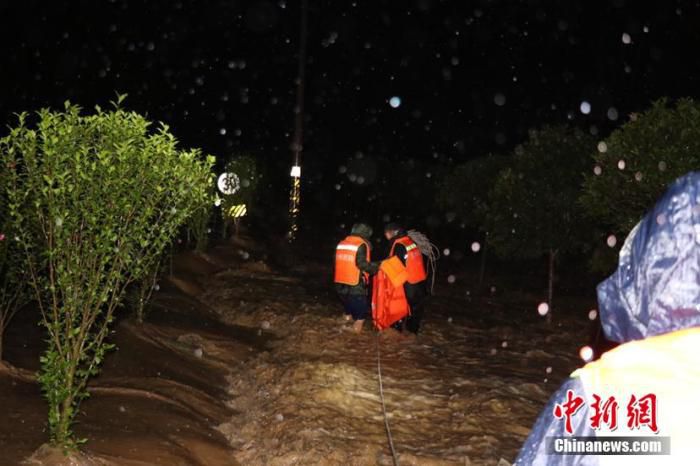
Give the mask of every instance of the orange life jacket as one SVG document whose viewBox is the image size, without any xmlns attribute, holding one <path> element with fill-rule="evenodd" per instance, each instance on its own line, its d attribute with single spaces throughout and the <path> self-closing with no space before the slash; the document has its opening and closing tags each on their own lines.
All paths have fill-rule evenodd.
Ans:
<svg viewBox="0 0 700 466">
<path fill-rule="evenodd" d="M 349 236 L 339 243 L 336 249 L 335 264 L 334 283 L 356 286 L 360 283 L 360 276 L 364 277 L 365 284 L 369 282 L 369 275 L 360 271 L 356 264 L 357 253 L 360 246 L 364 244 L 366 252 L 366 259 L 370 262 L 370 246 L 365 240 L 358 236 Z"/>
<path fill-rule="evenodd" d="M 372 316 L 375 327 L 379 330 L 383 330 L 410 314 L 409 306 L 405 296 L 403 285 L 395 286 L 381 268 L 374 278 L 372 294 Z"/>
<path fill-rule="evenodd" d="M 408 284 L 415 284 L 427 280 L 427 274 L 425 268 L 422 254 L 416 243 L 409 236 L 404 236 L 394 241 L 391 249 L 390 256 L 393 256 L 397 244 L 403 245 L 407 251 L 407 255 L 405 259 L 406 264 L 407 280 Z"/>
</svg>

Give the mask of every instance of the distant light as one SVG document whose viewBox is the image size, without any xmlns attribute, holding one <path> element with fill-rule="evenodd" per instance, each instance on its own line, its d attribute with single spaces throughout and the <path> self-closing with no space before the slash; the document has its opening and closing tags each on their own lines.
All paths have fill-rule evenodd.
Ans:
<svg viewBox="0 0 700 466">
<path fill-rule="evenodd" d="M 597 318 L 598 312 L 598 311 L 594 309 L 589 311 L 588 316 L 589 320 L 594 320 Z"/>
<path fill-rule="evenodd" d="M 214 205 L 218 207 L 219 206 L 220 206 L 222 202 L 221 198 L 220 198 L 217 196 L 214 201 Z"/>
<path fill-rule="evenodd" d="M 239 190 L 240 186 L 240 180 L 238 176 L 234 173 L 222 173 L 219 177 L 217 181 L 217 186 L 220 192 L 227 195 L 231 195 L 235 193 Z"/>
<path fill-rule="evenodd" d="M 615 235 L 609 235 L 606 241 L 607 245 L 611 248 L 613 248 L 615 247 L 617 243 L 617 239 Z"/>
<path fill-rule="evenodd" d="M 549 311 L 549 307 L 548 303 L 544 302 L 543 302 L 539 304 L 537 310 L 539 315 L 541 316 L 545 316 Z"/>
<path fill-rule="evenodd" d="M 481 246 L 479 242 L 473 242 L 471 245 L 471 250 L 475 253 L 479 252 L 481 248 Z"/>
<path fill-rule="evenodd" d="M 394 96 L 390 98 L 389 103 L 392 108 L 398 108 L 401 104 L 401 98 L 397 96 Z"/>
<path fill-rule="evenodd" d="M 627 45 L 631 44 L 632 41 L 631 38 L 630 34 L 626 33 L 623 33 L 622 36 L 622 42 Z"/>
<path fill-rule="evenodd" d="M 579 350 L 579 355 L 584 362 L 589 362 L 593 359 L 594 353 L 593 349 L 589 346 L 588 345 L 583 347 Z"/>
<path fill-rule="evenodd" d="M 297 165 L 296 165 L 291 168 L 290 176 L 294 178 L 300 178 L 301 176 L 301 167 Z"/>
<path fill-rule="evenodd" d="M 589 102 L 585 101 L 582 101 L 580 105 L 580 109 L 581 113 L 588 115 L 591 111 L 591 106 Z"/>
</svg>

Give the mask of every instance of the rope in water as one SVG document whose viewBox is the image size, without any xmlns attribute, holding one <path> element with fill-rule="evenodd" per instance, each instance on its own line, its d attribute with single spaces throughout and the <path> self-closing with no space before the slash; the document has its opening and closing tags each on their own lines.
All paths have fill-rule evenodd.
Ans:
<svg viewBox="0 0 700 466">
<path fill-rule="evenodd" d="M 398 458 L 396 452 L 390 427 L 387 414 L 385 401 L 383 388 L 383 384 L 381 370 L 380 343 L 380 333 L 377 331 L 376 338 L 377 366 L 377 370 L 378 376 L 380 397 L 383 413 L 385 428 L 392 456 L 394 466 L 399 466 Z"/>
</svg>

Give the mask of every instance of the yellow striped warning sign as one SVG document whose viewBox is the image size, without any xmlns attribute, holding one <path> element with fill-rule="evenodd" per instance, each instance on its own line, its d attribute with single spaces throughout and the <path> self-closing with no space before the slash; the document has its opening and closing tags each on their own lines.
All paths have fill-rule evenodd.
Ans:
<svg viewBox="0 0 700 466">
<path fill-rule="evenodd" d="M 245 216 L 247 213 L 247 206 L 244 204 L 240 204 L 238 205 L 234 205 L 230 208 L 228 212 L 230 217 L 235 218 L 239 218 Z"/>
</svg>

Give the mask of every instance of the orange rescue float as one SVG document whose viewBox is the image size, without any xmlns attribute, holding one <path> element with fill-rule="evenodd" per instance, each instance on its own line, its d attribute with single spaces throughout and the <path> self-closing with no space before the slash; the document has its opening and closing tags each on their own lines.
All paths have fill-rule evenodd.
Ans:
<svg viewBox="0 0 700 466">
<path fill-rule="evenodd" d="M 379 270 L 374 279 L 372 299 L 372 314 L 375 327 L 380 330 L 384 330 L 396 322 L 409 315 L 410 311 L 404 290 L 403 285 L 407 280 L 407 271 L 399 259 L 394 256 L 383 262 Z"/>
</svg>

